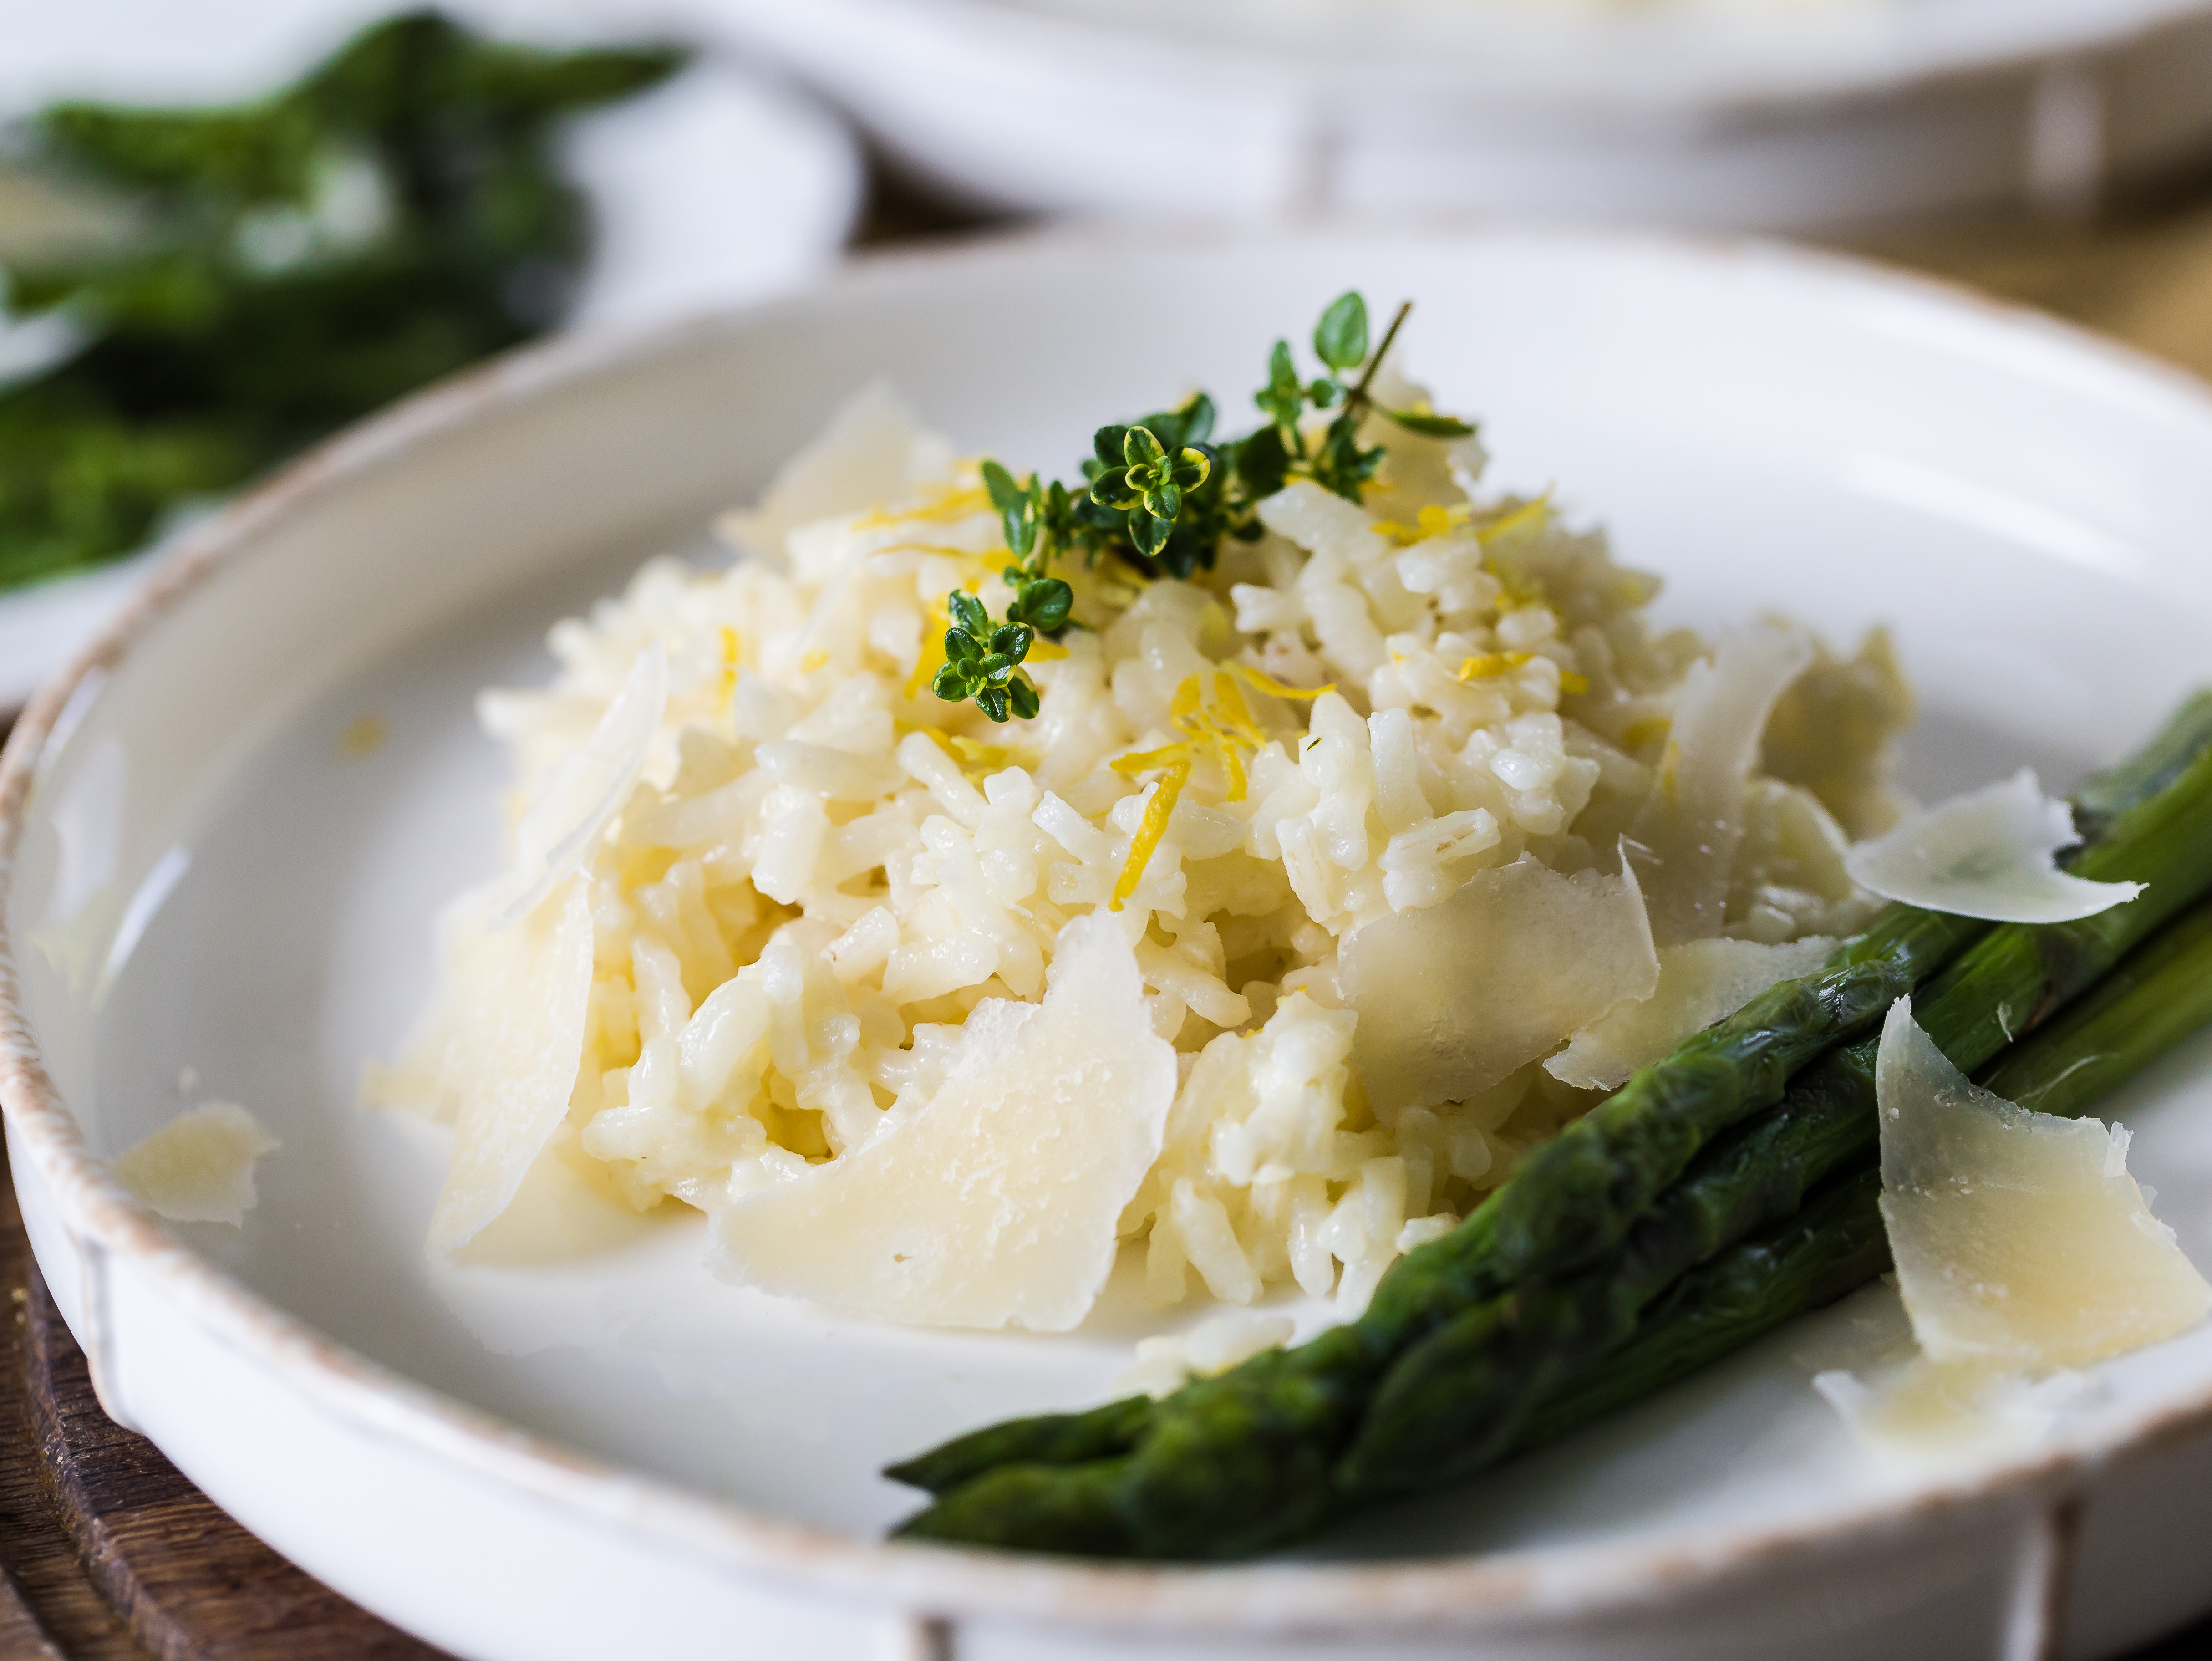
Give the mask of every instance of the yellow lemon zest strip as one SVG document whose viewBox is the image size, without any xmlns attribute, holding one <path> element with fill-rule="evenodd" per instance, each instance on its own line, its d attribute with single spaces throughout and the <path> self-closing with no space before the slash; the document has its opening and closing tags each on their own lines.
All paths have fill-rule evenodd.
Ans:
<svg viewBox="0 0 2212 1661">
<path fill-rule="evenodd" d="M 816 649 L 806 654 L 802 660 L 800 666 L 802 672 L 810 672 L 823 666 L 830 661 L 830 654 L 826 650 Z"/>
<path fill-rule="evenodd" d="M 1462 682 L 1481 678 L 1492 678 L 1520 667 L 1531 661 L 1535 654 L 1522 651 L 1495 654 L 1478 654 L 1467 659 L 1456 672 L 1456 678 Z"/>
<path fill-rule="evenodd" d="M 1027 765 L 1029 758 L 1027 753 L 1011 747 L 988 745 L 962 734 L 953 734 L 950 739 L 951 749 L 965 762 L 994 772 L 1014 766 Z"/>
<path fill-rule="evenodd" d="M 1478 543 L 1486 547 L 1493 541 L 1533 523 L 1540 523 L 1551 515 L 1551 491 L 1547 490 L 1539 496 L 1503 513 L 1476 527 Z"/>
<path fill-rule="evenodd" d="M 1239 660 L 1233 660 L 1226 666 L 1229 670 L 1240 675 L 1260 691 L 1273 697 L 1292 701 L 1311 700 L 1334 690 L 1333 683 L 1313 689 L 1302 689 L 1286 684 L 1263 672 Z"/>
<path fill-rule="evenodd" d="M 1142 772 L 1170 765 L 1178 759 L 1188 759 L 1189 747 L 1187 744 L 1176 743 L 1145 751 L 1132 752 L 1116 758 L 1109 764 L 1110 770 L 1131 776 Z"/>
<path fill-rule="evenodd" d="M 1170 711 L 1171 721 L 1179 726 L 1199 709 L 1202 694 L 1201 684 L 1198 674 L 1188 676 L 1180 683 L 1172 697 Z"/>
<path fill-rule="evenodd" d="M 1668 733 L 1672 722 L 1666 717 L 1654 716 L 1638 721 L 1623 730 L 1622 740 L 1625 746 L 1631 749 L 1641 748 L 1645 744 Z"/>
<path fill-rule="evenodd" d="M 1421 507 L 1413 524 L 1388 520 L 1376 521 L 1370 527 L 1377 533 L 1389 536 L 1402 546 L 1432 538 L 1470 521 L 1473 511 L 1471 504 L 1463 503 L 1449 507 L 1432 503 Z"/>
<path fill-rule="evenodd" d="M 1186 746 L 1170 746 L 1178 753 L 1174 759 L 1164 763 L 1122 870 L 1112 891 L 1109 910 L 1119 912 L 1138 886 L 1152 855 L 1164 835 L 1192 767 Z M 1114 764 L 1117 770 L 1133 757 L 1124 757 Z M 1168 751 L 1151 752 L 1156 756 L 1168 754 Z"/>
<path fill-rule="evenodd" d="M 1261 730 L 1231 676 L 1224 672 L 1217 671 L 1214 678 L 1217 706 L 1231 729 L 1255 749 L 1263 747 L 1267 740 Z"/>
<path fill-rule="evenodd" d="M 721 666 L 720 677 L 720 698 L 726 710 L 733 707 L 734 695 L 738 683 L 740 646 L 738 632 L 734 627 L 726 624 L 720 627 Z"/>
<path fill-rule="evenodd" d="M 1039 636 L 1034 638 L 1024 660 L 1049 661 L 1066 658 L 1070 655 L 1069 649 L 1062 644 Z"/>
<path fill-rule="evenodd" d="M 950 612 L 942 601 L 932 601 L 927 607 L 927 624 L 915 668 L 906 687 L 904 696 L 908 701 L 915 700 L 931 682 L 947 660 L 943 646 L 943 636 L 951 626 Z"/>
<path fill-rule="evenodd" d="M 1232 802 L 1245 800 L 1248 788 L 1248 779 L 1236 742 L 1236 735 L 1216 721 L 1206 720 L 1203 728 L 1212 739 L 1227 782 L 1226 800 Z"/>
<path fill-rule="evenodd" d="M 938 523 L 955 522 L 987 509 L 991 503 L 987 491 L 979 487 L 943 487 L 938 495 L 914 508 L 900 509 L 880 508 L 861 516 L 853 523 L 855 530 L 872 529 L 911 521 Z"/>
<path fill-rule="evenodd" d="M 1223 768 L 1226 788 L 1226 800 L 1233 801 L 1244 800 L 1248 782 L 1237 747 L 1242 737 L 1223 721 L 1217 711 L 1204 711 L 1176 719 L 1175 727 L 1194 738 L 1211 741 Z"/>
<path fill-rule="evenodd" d="M 900 543 L 876 551 L 882 554 L 912 551 L 954 563 L 967 569 L 967 575 L 959 579 L 959 585 L 972 593 L 980 593 L 985 582 L 999 580 L 1005 563 L 1005 554 L 985 554 L 952 547 L 918 543 Z"/>
<path fill-rule="evenodd" d="M 1029 764 L 1030 758 L 1025 753 L 1012 749 L 985 745 L 963 734 L 949 733 L 936 727 L 900 720 L 894 724 L 901 733 L 917 732 L 926 734 L 971 778 L 979 780 L 1007 766 Z"/>
<path fill-rule="evenodd" d="M 1494 677 L 1537 660 L 1539 654 L 1523 651 L 1496 654 L 1481 654 L 1468 658 L 1456 672 L 1456 678 L 1463 682 L 1476 678 Z M 1589 679 L 1579 672 L 1562 668 L 1559 672 L 1560 691 L 1566 694 L 1586 693 L 1589 688 Z"/>
</svg>

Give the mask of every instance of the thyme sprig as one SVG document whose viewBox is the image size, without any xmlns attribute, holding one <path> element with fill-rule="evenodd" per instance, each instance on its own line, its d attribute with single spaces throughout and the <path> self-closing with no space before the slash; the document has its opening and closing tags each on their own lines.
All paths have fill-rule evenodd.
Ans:
<svg viewBox="0 0 2212 1661">
<path fill-rule="evenodd" d="M 1054 558 L 1117 559 L 1148 575 L 1182 578 L 1213 566 L 1224 539 L 1255 540 L 1262 533 L 1256 506 L 1295 478 L 1306 478 L 1357 504 L 1373 481 L 1385 450 L 1358 442 L 1362 423 L 1378 412 L 1407 430 L 1437 439 L 1471 435 L 1471 423 L 1423 408 L 1400 410 L 1377 405 L 1370 389 L 1412 307 L 1404 301 L 1371 353 L 1368 312 L 1362 295 L 1349 290 L 1324 309 L 1311 338 L 1322 373 L 1304 380 L 1286 339 L 1274 342 L 1265 381 L 1252 400 L 1267 422 L 1239 439 L 1214 440 L 1215 405 L 1202 391 L 1173 409 L 1097 429 L 1079 487 L 1014 476 L 994 459 L 982 461 L 981 476 L 1016 562 L 1001 573 L 1014 594 L 1004 622 L 994 622 L 982 601 L 963 591 L 948 596 L 944 666 L 932 688 L 945 702 L 975 701 L 993 721 L 1034 716 L 1040 706 L 1036 690 L 1019 667 L 1038 633 L 1055 638 L 1069 626 L 1074 592 L 1047 569 Z M 1335 411 L 1316 433 L 1310 417 Z"/>
</svg>

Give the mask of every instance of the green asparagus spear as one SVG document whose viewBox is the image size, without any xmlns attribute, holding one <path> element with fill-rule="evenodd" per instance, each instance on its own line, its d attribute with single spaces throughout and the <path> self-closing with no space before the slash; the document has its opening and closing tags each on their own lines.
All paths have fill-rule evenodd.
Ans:
<svg viewBox="0 0 2212 1661">
<path fill-rule="evenodd" d="M 2100 841 L 2112 820 L 2167 788 L 2212 741 L 2212 687 L 2196 691 L 2176 709 L 2153 739 L 2131 754 L 2081 781 L 2071 794 L 2076 829 L 2086 843 Z"/>
<path fill-rule="evenodd" d="M 1761 1236 L 1740 1243 L 1687 1275 L 1650 1311 L 1636 1336 L 1572 1389 L 1551 1401 L 1522 1426 L 1509 1451 L 1518 1454 L 1549 1444 L 1726 1356 L 1790 1318 L 1833 1302 L 1889 1268 L 1892 1256 L 1879 1208 L 1880 1171 L 1872 1168 L 1853 1171 L 1814 1193 L 1799 1213 Z"/>
<path fill-rule="evenodd" d="M 1533 1281 L 1462 1311 L 1409 1348 L 1386 1374 L 1337 1473 L 1340 1488 L 1354 1497 L 1415 1490 L 1464 1477 L 1504 1457 L 1531 1412 L 1628 1335 L 1644 1304 L 1717 1248 L 1794 1211 L 1805 1188 L 1873 1151 L 1878 1139 L 1875 1080 L 1877 1036 L 1832 1050 L 1798 1076 L 1778 1108 L 1739 1130 L 1637 1225 L 1622 1252 L 1585 1273 L 1560 1281 Z M 2021 1031 L 2034 1029 L 2212 885 L 2212 754 L 2182 771 L 2160 794 L 2109 821 L 2106 837 L 2075 861 L 2078 874 L 2145 884 L 2136 899 L 2074 923 L 1996 928 L 1916 996 L 1916 1018 L 1954 1063 L 1970 1072 L 1985 1064 Z"/>
<path fill-rule="evenodd" d="M 1990 926 L 1975 920 L 1893 906 L 1863 934 L 1841 947 L 1818 974 L 1777 986 L 1632 1076 L 1622 1088 L 1526 1159 L 1509 1180 L 1455 1232 L 1401 1262 L 1379 1288 L 1364 1325 L 1374 1347 L 1395 1354 L 1444 1318 L 1531 1275 L 1561 1274 L 1595 1260 L 1619 1240 L 1714 1135 L 1779 1099 L 1790 1076 L 1828 1048 L 1877 1019 L 1891 1002 L 1952 960 Z"/>
<path fill-rule="evenodd" d="M 1979 1080 L 1986 1088 L 2031 1110 L 2070 1117 L 2212 1019 L 2212 907 L 2200 907 L 2169 925 L 2033 1037 L 2010 1050 Z"/>
<path fill-rule="evenodd" d="M 1333 1500 L 1324 1472 L 1358 1422 L 1376 1378 L 1403 1342 L 1402 1323 L 1368 1317 L 1292 1352 L 1271 1352 L 1219 1378 L 1195 1382 L 1162 1403 L 1121 1402 L 1081 1415 L 1051 1415 L 980 1431 L 896 1471 L 941 1496 L 900 1531 L 908 1536 L 1108 1555 L 1224 1556 L 1264 1548 L 1310 1530 L 1327 1517 Z M 2184 709 L 2146 751 L 2091 782 L 2097 819 L 2108 818 L 2132 797 L 2172 787 L 2176 763 L 2212 742 L 2212 697 L 2199 697 Z M 1899 934 L 1882 930 L 1867 953 L 1845 952 L 1813 983 L 1838 995 L 1825 1013 L 1846 1016 L 1865 983 L 1853 972 L 1895 947 Z M 1800 1014 L 1824 1013 L 1817 995 L 1779 1003 Z M 1060 1450 L 1073 1451 L 1084 1463 L 1050 1468 Z M 1385 1281 L 1384 1291 L 1420 1261 L 1419 1252 Z M 1434 1299 L 1446 1317 L 1455 1311 L 1447 1299 Z"/>
<path fill-rule="evenodd" d="M 1778 986 L 1679 1047 L 1535 1153 L 1462 1228 L 1402 1262 L 1380 1287 L 1365 1325 L 1395 1349 L 1417 1339 L 1442 1311 L 1461 1311 L 1529 1276 L 1555 1275 L 1591 1261 L 1620 1239 L 1712 1136 L 1779 1099 L 1786 1080 L 1815 1056 L 1870 1023 L 1893 1001 L 1951 959 L 1988 926 L 1898 906 L 1836 954 L 1817 976 Z M 2212 807 L 2201 786 L 2186 785 L 2212 737 L 2212 693 L 2200 693 L 2183 705 L 2145 749 L 2083 786 L 2096 834 L 2069 862 L 2074 873 L 2093 880 L 2124 880 L 2132 861 L 2187 861 L 2193 828 Z M 1986 964 L 1976 978 L 2005 989 L 1985 1003 L 1968 1005 L 1984 1032 L 1957 1039 L 1984 1059 L 2115 960 L 2107 937 L 2143 927 L 2116 921 L 2118 907 L 2075 929 L 2004 931 L 2002 964 Z M 2195 889 L 2150 901 L 2151 911 L 2163 916 L 2195 896 Z"/>
<path fill-rule="evenodd" d="M 1879 1172 L 1871 1166 L 1833 1181 L 1795 1218 L 1759 1239 L 1731 1248 L 1685 1277 L 1648 1311 L 1636 1335 L 1583 1380 L 1532 1415 L 1510 1450 L 1517 1453 L 1551 1442 L 1727 1354 L 1788 1319 L 1834 1300 L 1888 1268 L 1890 1260 L 1878 1208 Z M 2212 1021 L 2212 905 L 2199 905 L 2139 948 L 2089 995 L 2004 1056 L 1980 1081 L 1996 1093 L 2038 1111 L 2073 1117 Z"/>
<path fill-rule="evenodd" d="M 1086 1427 L 1060 1415 L 1002 1429 L 1003 1446 L 1040 1451 L 1065 1436 L 1089 1449 L 1125 1445 L 1127 1453 L 1069 1468 L 1064 1485 L 1039 1477 L 1037 1464 L 996 1464 L 947 1489 L 948 1474 L 975 1472 L 980 1444 L 956 1445 L 905 1467 L 941 1497 L 898 1530 L 902 1536 L 1103 1555 L 1215 1558 L 1246 1555 L 1312 1531 L 1331 1513 L 1334 1457 L 1355 1427 L 1374 1381 L 1397 1354 L 1450 1315 L 1490 1299 L 1521 1276 L 1583 1264 L 1611 1247 L 1712 1133 L 1773 1102 L 1792 1072 L 1826 1044 L 1864 1025 L 1987 928 L 1987 924 L 1894 906 L 1817 975 L 1774 989 L 1739 1015 L 1692 1040 L 1537 1153 L 1460 1230 L 1396 1264 L 1365 1316 L 1292 1352 L 1264 1354 L 1218 1378 L 1196 1381 L 1147 1409 L 1105 1414 Z M 1503 1207 L 1505 1223 L 1483 1221 Z"/>
<path fill-rule="evenodd" d="M 886 1468 L 884 1474 L 894 1481 L 934 1494 L 945 1493 L 996 1467 L 1017 1465 L 1075 1465 L 1124 1453 L 1133 1446 L 1148 1418 L 1152 1402 L 1145 1396 L 1123 1398 L 1082 1413 L 1036 1415 L 991 1425 L 954 1439 L 911 1460 Z"/>
</svg>

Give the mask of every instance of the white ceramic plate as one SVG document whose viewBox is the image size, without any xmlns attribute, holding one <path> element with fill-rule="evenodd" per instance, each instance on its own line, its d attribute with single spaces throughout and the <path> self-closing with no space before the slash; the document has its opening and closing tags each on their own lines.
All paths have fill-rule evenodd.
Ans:
<svg viewBox="0 0 2212 1661">
<path fill-rule="evenodd" d="M 947 187 L 1017 208 L 1258 217 L 1321 210 L 1443 210 L 1804 231 L 2033 197 L 2080 209 L 2108 179 L 2166 169 L 2212 145 L 2212 6 L 2204 0 L 1836 0 L 1760 14 L 1749 3 L 1567 7 L 1446 0 L 682 0 L 706 22 L 786 59 L 839 99 L 894 152 Z"/>
<path fill-rule="evenodd" d="M 562 164 L 589 199 L 599 239 L 571 319 L 573 326 L 632 325 L 752 299 L 797 284 L 833 261 L 850 234 L 865 193 L 865 173 L 855 143 L 840 123 L 797 90 L 723 61 L 707 59 L 660 89 L 571 122 L 563 135 Z M 246 0 L 189 6 L 120 0 L 0 0 L 0 119 L 64 95 L 200 102 L 246 96 L 289 79 L 389 8 L 382 0 Z M 0 714 L 11 712 L 88 641 L 145 572 L 107 569 L 0 595 Z M 667 32 L 649 17 L 623 16 L 577 0 L 524 5 L 479 0 L 455 9 L 484 30 L 564 46 L 585 40 L 660 39 Z M 7 379 L 11 331 L 0 312 L 0 381 Z"/>
<path fill-rule="evenodd" d="M 0 770 L 0 1092 L 33 1244 L 115 1415 L 143 1428 L 223 1506 L 342 1591 L 461 1655 L 524 1660 L 728 1650 L 785 1657 L 1762 1656 L 1991 1654 L 2017 1591 L 2019 1655 L 2053 1586 L 2070 1587 L 2068 1653 L 2108 1654 L 2210 1602 L 2195 1544 L 2212 1515 L 2212 1329 L 2106 1368 L 2106 1390 L 2034 1461 L 1942 1482 L 1888 1471 L 1858 1451 L 1807 1381 L 1894 1332 L 1894 1301 L 1879 1289 L 1794 1328 L 1660 1400 L 1465 1493 L 1374 1516 L 1282 1563 L 1210 1570 L 1102 1567 L 878 1543 L 911 1499 L 872 1475 L 883 1461 L 1000 1414 L 1099 1400 L 1140 1324 L 1122 1303 L 1066 1338 L 880 1329 L 715 1285 L 700 1269 L 701 1220 L 540 1212 L 440 1269 L 419 1246 L 444 1160 L 434 1133 L 355 1107 L 358 1066 L 392 1051 L 426 992 L 434 908 L 496 857 L 501 766 L 469 715 L 475 687 L 543 675 L 542 630 L 743 499 L 856 386 L 886 374 L 961 441 L 1026 466 L 1067 464 L 1097 421 L 1200 381 L 1236 408 L 1273 338 L 1348 284 L 1421 301 L 1403 349 L 1448 407 L 1480 411 L 1502 483 L 1559 485 L 1572 513 L 1607 522 L 1629 560 L 1668 574 L 1670 611 L 1711 625 L 1779 605 L 1838 632 L 1889 618 L 1926 699 L 1908 782 L 1942 792 L 2034 764 L 2055 783 L 2138 739 L 2212 660 L 2212 402 L 2195 386 L 2060 327 L 1871 271 L 1772 248 L 1549 234 L 1422 235 L 1339 229 L 1253 240 L 1056 239 L 866 263 L 821 291 L 627 343 L 558 342 L 414 402 L 337 442 L 199 532 L 124 626 L 26 714 Z M 112 1184 L 100 1159 L 204 1096 L 244 1101 L 282 1137 L 246 1227 L 160 1227 Z M 2212 1047 L 2194 1044 L 2114 1104 L 2185 1248 L 2212 1264 Z"/>
</svg>

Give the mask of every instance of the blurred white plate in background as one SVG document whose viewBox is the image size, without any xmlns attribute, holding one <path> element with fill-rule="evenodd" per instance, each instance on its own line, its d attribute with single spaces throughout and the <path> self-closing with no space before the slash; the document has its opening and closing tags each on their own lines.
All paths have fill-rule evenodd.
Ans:
<svg viewBox="0 0 2212 1661">
<path fill-rule="evenodd" d="M 1322 210 L 1460 210 L 1798 232 L 2030 197 L 2075 204 L 2110 177 L 2170 167 L 2212 143 L 2212 0 L 1649 0 L 1644 4 L 1500 0 L 683 0 L 705 24 L 782 58 L 846 106 L 894 152 L 930 178 L 988 203 L 1060 210 L 1255 218 Z"/>
<path fill-rule="evenodd" d="M 667 84 L 626 102 L 575 118 L 562 134 L 562 163 L 590 199 L 598 240 L 569 326 L 621 327 L 760 297 L 797 284 L 835 262 L 850 234 L 865 198 L 866 173 L 856 144 L 844 125 L 801 91 L 721 59 L 708 56 Z M 400 9 L 382 0 L 0 0 L 0 125 L 59 97 L 85 96 L 137 102 L 198 102 L 249 97 L 289 82 L 366 24 Z M 78 649 L 144 573 L 146 557 L 0 595 L 0 715 L 13 710 Z M 686 38 L 663 14 L 570 0 L 466 0 L 445 9 L 486 33 L 549 45 Z M 0 381 L 5 379 L 12 332 L 0 320 Z"/>
</svg>

